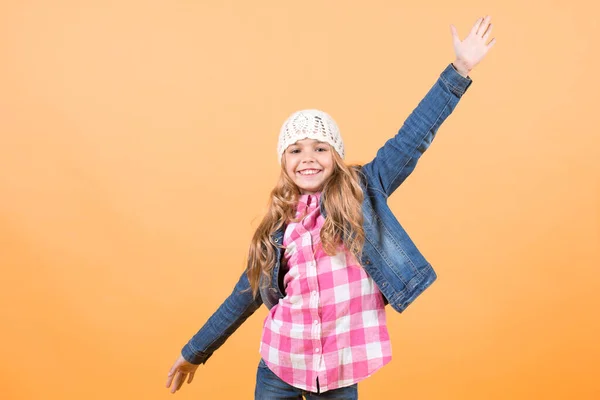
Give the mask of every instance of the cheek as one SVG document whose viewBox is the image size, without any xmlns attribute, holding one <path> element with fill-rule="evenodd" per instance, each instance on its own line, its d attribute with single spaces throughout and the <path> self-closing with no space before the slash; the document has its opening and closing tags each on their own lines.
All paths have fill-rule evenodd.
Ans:
<svg viewBox="0 0 600 400">
<path fill-rule="evenodd" d="M 293 161 L 294 160 L 286 159 L 286 167 L 285 169 L 287 173 L 290 177 L 293 177 L 295 174 L 295 165 Z"/>
<path fill-rule="evenodd" d="M 328 169 L 329 171 L 333 171 L 334 165 L 334 163 L 332 158 L 330 155 L 330 157 L 324 160 L 323 159 L 323 164 L 324 168 Z"/>
</svg>

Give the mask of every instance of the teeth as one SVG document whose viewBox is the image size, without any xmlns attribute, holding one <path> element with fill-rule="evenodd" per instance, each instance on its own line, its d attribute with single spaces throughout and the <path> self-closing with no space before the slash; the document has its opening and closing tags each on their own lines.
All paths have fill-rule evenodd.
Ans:
<svg viewBox="0 0 600 400">
<path fill-rule="evenodd" d="M 310 175 L 315 174 L 319 172 L 318 170 L 304 170 L 306 171 L 301 171 L 300 174 L 305 175 Z"/>
</svg>

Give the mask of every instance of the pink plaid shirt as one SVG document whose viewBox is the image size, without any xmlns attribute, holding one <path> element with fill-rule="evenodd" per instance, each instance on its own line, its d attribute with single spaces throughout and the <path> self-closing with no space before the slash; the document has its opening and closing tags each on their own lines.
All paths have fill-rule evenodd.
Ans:
<svg viewBox="0 0 600 400">
<path fill-rule="evenodd" d="M 282 380 L 295 387 L 317 393 L 317 381 L 321 392 L 351 385 L 369 376 L 391 360 L 391 346 L 387 329 L 383 297 L 376 285 L 351 253 L 342 244 L 334 257 L 328 256 L 321 247 L 319 232 L 325 221 L 319 210 L 320 192 L 313 195 L 300 195 L 296 216 L 306 215 L 301 222 L 288 224 L 285 231 L 283 244 L 286 248 L 282 268 L 287 265 L 288 271 L 283 279 L 287 295 L 273 307 L 265 319 L 259 351 L 267 366 Z"/>
</svg>

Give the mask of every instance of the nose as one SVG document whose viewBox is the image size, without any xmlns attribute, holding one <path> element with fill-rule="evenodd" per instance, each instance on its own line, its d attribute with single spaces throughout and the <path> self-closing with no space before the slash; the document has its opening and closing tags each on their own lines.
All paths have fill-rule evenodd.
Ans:
<svg viewBox="0 0 600 400">
<path fill-rule="evenodd" d="M 315 157 L 312 151 L 305 151 L 302 158 L 302 162 L 306 163 L 315 161 Z"/>
<path fill-rule="evenodd" d="M 301 164 L 304 165 L 311 165 L 316 163 L 316 161 L 310 157 L 306 157 L 306 158 L 302 160 Z"/>
</svg>

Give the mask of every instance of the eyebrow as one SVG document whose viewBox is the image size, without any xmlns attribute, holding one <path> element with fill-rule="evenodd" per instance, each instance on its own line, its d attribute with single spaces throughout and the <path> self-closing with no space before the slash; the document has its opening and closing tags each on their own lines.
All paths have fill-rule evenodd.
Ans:
<svg viewBox="0 0 600 400">
<path fill-rule="evenodd" d="M 306 144 L 306 146 L 314 145 L 326 144 L 328 142 L 318 141 L 317 139 L 313 139 L 313 142 L 311 143 Z M 291 145 L 290 144 L 290 148 L 292 146 L 305 146 L 304 144 L 301 144 L 297 142 Z"/>
</svg>

